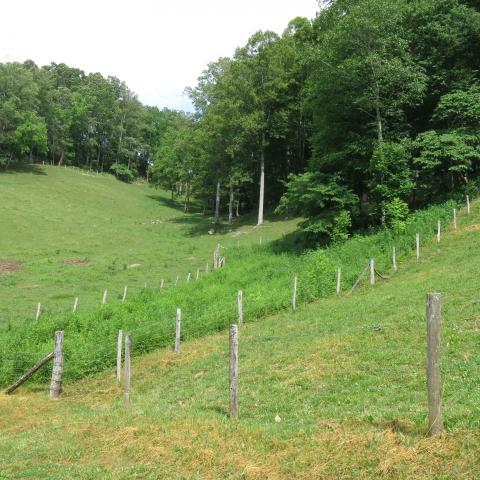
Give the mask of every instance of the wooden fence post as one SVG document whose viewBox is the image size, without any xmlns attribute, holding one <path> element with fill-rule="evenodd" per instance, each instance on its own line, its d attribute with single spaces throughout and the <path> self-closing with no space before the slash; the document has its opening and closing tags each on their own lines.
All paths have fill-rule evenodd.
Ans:
<svg viewBox="0 0 480 480">
<path fill-rule="evenodd" d="M 336 294 L 339 295 L 341 290 L 341 268 L 338 268 L 337 271 L 337 279 L 336 290 Z"/>
<path fill-rule="evenodd" d="M 73 313 L 77 313 L 76 312 L 78 308 L 79 299 L 80 298 L 76 297 L 74 302 L 73 309 Z"/>
<path fill-rule="evenodd" d="M 35 320 L 38 321 L 40 317 L 41 311 L 41 303 L 38 303 L 37 306 L 36 315 Z"/>
<path fill-rule="evenodd" d="M 177 286 L 178 285 L 179 277 L 177 274 L 175 282 L 175 286 Z"/>
<path fill-rule="evenodd" d="M 453 211 L 453 217 L 454 229 L 457 229 L 457 221 L 456 208 L 454 208 Z"/>
<path fill-rule="evenodd" d="M 55 340 L 54 355 L 52 373 L 50 389 L 50 399 L 57 399 L 60 395 L 62 387 L 62 379 L 64 364 L 63 346 L 64 336 L 64 331 L 55 331 Z"/>
<path fill-rule="evenodd" d="M 293 286 L 292 305 L 292 310 L 295 311 L 296 309 L 296 305 L 297 287 L 297 275 L 295 275 L 293 281 Z"/>
<path fill-rule="evenodd" d="M 239 290 L 237 296 L 238 317 L 238 324 L 241 325 L 243 324 L 243 291 L 241 290 Z"/>
<path fill-rule="evenodd" d="M 467 210 L 467 214 L 470 215 L 470 202 L 469 195 L 467 195 L 466 198 Z"/>
<path fill-rule="evenodd" d="M 105 305 L 107 303 L 107 299 L 108 291 L 106 290 L 105 289 L 102 300 L 102 305 Z"/>
<path fill-rule="evenodd" d="M 419 260 L 420 256 L 420 237 L 418 233 L 416 235 L 416 257 L 417 261 Z"/>
<path fill-rule="evenodd" d="M 437 243 L 440 243 L 441 239 L 441 224 L 440 220 L 438 220 L 437 227 Z"/>
<path fill-rule="evenodd" d="M 200 274 L 200 270 L 201 269 L 197 268 L 196 275 L 196 279 L 198 282 Z"/>
<path fill-rule="evenodd" d="M 373 258 L 371 259 L 370 260 L 370 285 L 373 286 L 375 285 L 375 263 Z"/>
<path fill-rule="evenodd" d="M 429 431 L 430 435 L 435 435 L 443 430 L 443 421 L 441 409 L 441 388 L 440 365 L 440 341 L 441 319 L 441 295 L 438 293 L 427 294 L 427 380 L 428 394 L 429 416 Z"/>
<path fill-rule="evenodd" d="M 164 285 L 164 279 L 161 279 L 160 288 L 161 289 L 163 289 Z"/>
<path fill-rule="evenodd" d="M 124 373 L 124 387 L 125 403 L 128 405 L 130 402 L 130 397 L 131 375 L 131 339 L 130 334 L 127 334 L 125 338 L 125 350 Z"/>
<path fill-rule="evenodd" d="M 127 286 L 124 286 L 124 289 L 122 298 L 122 302 L 125 301 L 127 296 L 128 290 Z"/>
<path fill-rule="evenodd" d="M 191 273 L 189 272 L 187 275 L 186 283 L 187 282 L 188 283 L 189 282 L 191 277 Z"/>
<path fill-rule="evenodd" d="M 239 374 L 238 341 L 238 327 L 235 323 L 230 326 L 230 334 L 229 338 L 230 342 L 229 374 L 230 400 L 230 417 L 234 419 L 238 419 L 238 394 Z"/>
<path fill-rule="evenodd" d="M 120 383 L 121 379 L 121 368 L 122 356 L 123 334 L 123 330 L 119 330 L 118 334 L 117 345 L 117 356 L 116 371 L 116 375 L 117 383 Z"/>
<path fill-rule="evenodd" d="M 176 314 L 176 322 L 175 339 L 174 353 L 178 353 L 180 352 L 181 332 L 181 309 L 177 307 Z"/>
<path fill-rule="evenodd" d="M 209 271 L 209 263 L 207 262 L 206 264 L 205 273 L 208 273 Z"/>
<path fill-rule="evenodd" d="M 393 268 L 394 272 L 397 272 L 397 268 L 396 253 L 396 247 L 393 247 L 392 252 L 392 260 Z"/>
</svg>

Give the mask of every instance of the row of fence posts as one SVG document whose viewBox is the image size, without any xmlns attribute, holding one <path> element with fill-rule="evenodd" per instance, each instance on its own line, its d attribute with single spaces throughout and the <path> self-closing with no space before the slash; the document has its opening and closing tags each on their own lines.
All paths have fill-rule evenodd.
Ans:
<svg viewBox="0 0 480 480">
<path fill-rule="evenodd" d="M 428 293 L 426 304 L 427 342 L 427 366 L 426 370 L 427 382 L 428 414 L 428 431 L 430 435 L 439 434 L 443 429 L 443 421 L 441 403 L 440 347 L 441 315 L 441 295 L 437 293 Z M 237 419 L 239 415 L 239 324 L 231 324 L 229 330 L 229 394 L 230 418 Z M 63 355 L 56 353 L 61 351 L 61 345 L 63 345 L 63 332 L 57 332 L 56 336 L 55 351 L 56 358 L 58 363 L 54 363 L 54 369 L 52 376 L 51 398 L 57 398 L 60 392 L 61 376 L 63 369 Z M 130 404 L 131 372 L 131 337 L 128 333 L 125 337 L 124 380 L 124 396 L 126 405 Z M 123 330 L 118 331 L 116 379 L 119 384 L 121 380 L 122 346 Z M 177 309 L 176 320 L 174 352 L 180 354 L 181 324 L 181 309 Z M 243 309 L 239 301 L 239 320 L 243 321 Z M 238 298 L 242 298 L 240 292 Z"/>
<path fill-rule="evenodd" d="M 214 253 L 214 262 L 213 264 L 215 269 L 225 266 L 225 256 L 221 256 L 221 249 L 226 248 L 217 243 Z M 337 277 L 336 292 L 338 296 L 341 292 L 341 269 L 337 268 Z M 293 310 L 296 310 L 296 294 L 298 277 L 294 276 L 294 289 L 292 303 Z M 392 264 L 394 272 L 397 272 L 396 247 L 392 248 Z M 420 236 L 417 232 L 416 239 L 416 257 L 418 261 L 420 257 Z M 436 239 L 439 244 L 441 240 L 441 223 L 438 219 L 437 226 L 437 232 Z M 457 228 L 457 209 L 453 207 L 453 226 L 456 231 Z M 372 267 L 374 272 L 374 264 L 370 264 L 370 284 L 374 286 L 375 282 L 374 273 L 372 274 Z M 105 288 L 103 295 L 101 304 L 104 305 L 107 303 L 108 295 L 108 290 Z M 41 303 L 38 303 L 36 311 L 35 320 L 38 321 L 41 314 Z M 79 298 L 76 296 L 73 307 L 73 313 L 77 312 L 79 304 Z M 469 196 L 466 196 L 467 213 L 469 216 L 471 211 Z M 128 287 L 125 285 L 121 301 L 125 301 L 127 297 Z M 197 268 L 195 277 L 195 281 L 200 279 L 200 269 Z M 174 287 L 178 285 L 180 277 L 177 275 L 174 283 Z M 192 275 L 189 271 L 186 278 L 188 284 Z M 207 261 L 205 269 L 206 275 L 209 270 L 209 264 Z M 160 286 L 161 290 L 164 286 L 164 279 L 161 279 Z"/>
<path fill-rule="evenodd" d="M 220 254 L 222 247 L 219 243 L 215 249 L 214 258 L 214 268 L 220 268 L 225 266 L 225 256 L 221 256 Z M 35 321 L 38 321 L 41 315 L 42 309 L 40 301 L 37 305 L 35 317 Z M 105 289 L 102 296 L 101 305 L 106 305 L 108 298 L 108 289 Z M 79 305 L 79 297 L 75 297 L 72 312 L 75 313 L 77 312 Z M 123 302 L 127 299 L 128 287 L 124 286 L 123 292 L 121 300 Z M 196 269 L 195 279 L 197 282 L 200 278 L 200 268 Z M 192 275 L 189 271 L 186 278 L 186 283 L 189 283 Z M 164 287 L 165 280 L 162 278 L 160 282 L 160 289 L 163 289 Z M 205 274 L 208 274 L 209 270 L 209 264 L 207 261 L 205 268 Z M 177 274 L 174 286 L 177 286 L 180 278 Z M 145 288 L 147 288 L 147 284 L 145 282 Z"/>
<path fill-rule="evenodd" d="M 443 420 L 441 408 L 440 342 L 441 320 L 441 295 L 437 293 L 428 293 L 427 298 L 427 309 L 426 313 L 427 327 L 427 384 L 428 406 L 429 411 L 428 430 L 432 436 L 443 431 Z M 229 335 L 229 386 L 230 416 L 234 419 L 238 418 L 239 388 L 239 344 L 238 325 L 244 324 L 243 309 L 243 291 L 239 290 L 237 296 L 238 324 L 230 324 Z M 55 336 L 55 346 L 53 354 L 53 361 L 52 376 L 50 388 L 50 399 L 57 399 L 61 394 L 64 363 L 63 347 L 64 331 L 56 331 Z M 125 403 L 130 404 L 131 372 L 131 335 L 125 335 L 124 386 Z M 123 330 L 119 330 L 117 340 L 116 379 L 119 384 L 121 380 Z M 181 309 L 177 307 L 176 319 L 174 353 L 180 353 L 181 331 Z M 298 278 L 295 274 L 293 283 L 292 309 L 296 311 L 296 302 Z M 369 262 L 370 278 L 370 285 L 375 286 L 375 265 L 373 257 Z M 224 265 L 224 257 L 219 257 L 220 246 L 218 244 L 214 254 L 217 261 L 214 265 L 215 269 Z M 341 286 L 341 269 L 337 268 L 336 294 L 340 294 Z M 420 258 L 420 235 L 416 233 L 416 259 Z M 393 269 L 397 272 L 396 250 L 393 246 L 392 257 Z M 437 243 L 441 238 L 441 225 L 439 219 L 437 227 Z M 454 230 L 457 228 L 456 215 L 456 209 L 453 209 Z M 470 214 L 470 203 L 467 195 L 467 214 Z M 37 321 L 40 314 L 41 306 L 39 302 L 37 309 Z M 106 303 L 107 291 L 106 289 L 101 303 Z M 73 307 L 74 313 L 78 306 L 78 296 Z M 121 300 L 125 300 L 127 293 L 126 286 Z M 196 276 L 198 280 L 199 271 Z"/>
</svg>

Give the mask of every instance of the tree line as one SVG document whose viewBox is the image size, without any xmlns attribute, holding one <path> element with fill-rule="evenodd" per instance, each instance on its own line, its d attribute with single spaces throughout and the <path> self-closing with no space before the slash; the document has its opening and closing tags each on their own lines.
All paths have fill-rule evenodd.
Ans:
<svg viewBox="0 0 480 480">
<path fill-rule="evenodd" d="M 0 64 L 0 166 L 22 156 L 46 159 L 56 164 L 66 163 L 111 172 L 124 179 L 149 175 L 154 185 L 170 189 L 174 198 L 180 196 L 187 211 L 193 196 L 219 222 L 220 214 L 228 212 L 229 222 L 240 211 L 258 210 L 258 225 L 263 223 L 264 208 L 305 218 L 300 227 L 312 242 L 341 241 L 354 231 L 384 224 L 402 229 L 410 211 L 466 192 L 475 195 L 479 192 L 480 148 L 480 0 L 324 0 L 314 20 L 299 17 L 292 20 L 281 35 L 268 31 L 256 33 L 229 58 L 221 58 L 209 64 L 194 87 L 185 90 L 195 107 L 192 114 L 144 106 L 121 80 L 54 64 L 39 69 L 33 62 Z"/>
<path fill-rule="evenodd" d="M 114 77 L 105 78 L 99 73 L 85 74 L 82 70 L 65 65 L 53 63 L 39 68 L 32 60 L 21 63 L 0 63 L 0 169 L 22 160 L 47 162 L 56 165 L 66 164 L 101 171 L 111 171 L 124 180 L 131 180 L 137 176 L 146 176 L 154 153 L 160 139 L 167 126 L 179 113 L 143 105 L 125 83 Z"/>
</svg>

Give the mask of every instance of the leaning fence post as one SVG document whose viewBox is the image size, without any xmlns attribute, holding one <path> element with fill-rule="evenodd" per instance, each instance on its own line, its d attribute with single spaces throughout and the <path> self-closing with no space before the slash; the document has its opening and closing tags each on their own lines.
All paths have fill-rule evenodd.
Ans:
<svg viewBox="0 0 480 480">
<path fill-rule="evenodd" d="M 105 305 L 107 301 L 107 299 L 108 291 L 106 290 L 105 289 L 102 300 L 102 305 Z"/>
<path fill-rule="evenodd" d="M 337 279 L 336 290 L 336 294 L 339 295 L 341 290 L 341 268 L 338 268 L 337 271 Z"/>
<path fill-rule="evenodd" d="M 160 288 L 161 289 L 163 289 L 164 285 L 164 279 L 161 279 Z"/>
<path fill-rule="evenodd" d="M 74 302 L 73 309 L 73 313 L 77 313 L 76 312 L 78 308 L 79 299 L 80 298 L 76 297 Z"/>
<path fill-rule="evenodd" d="M 129 333 L 125 338 L 125 350 L 124 373 L 124 387 L 125 403 L 128 405 L 130 402 L 130 395 L 131 373 L 131 338 Z"/>
<path fill-rule="evenodd" d="M 457 221 L 456 208 L 454 208 L 453 211 L 453 217 L 454 229 L 457 229 Z"/>
<path fill-rule="evenodd" d="M 176 322 L 175 341 L 174 352 L 179 354 L 180 350 L 181 332 L 181 309 L 177 307 L 176 316 Z"/>
<path fill-rule="evenodd" d="M 392 252 L 392 260 L 393 268 L 394 272 L 397 272 L 396 252 L 396 247 L 393 247 Z"/>
<path fill-rule="evenodd" d="M 186 283 L 187 282 L 188 283 L 189 282 L 191 277 L 191 273 L 189 272 L 187 275 Z"/>
<path fill-rule="evenodd" d="M 41 311 L 41 303 L 38 303 L 37 306 L 36 315 L 35 320 L 38 321 L 40 317 Z"/>
<path fill-rule="evenodd" d="M 435 435 L 443 430 L 443 421 L 441 409 L 441 389 L 440 366 L 440 341 L 441 319 L 441 295 L 438 293 L 427 294 L 427 380 L 428 394 L 429 416 L 429 431 L 430 435 Z"/>
<path fill-rule="evenodd" d="M 293 281 L 293 286 L 292 305 L 292 310 L 295 311 L 296 309 L 296 305 L 297 287 L 297 277 L 295 274 Z"/>
<path fill-rule="evenodd" d="M 440 220 L 438 220 L 437 227 L 437 243 L 440 243 L 441 239 L 441 224 Z"/>
<path fill-rule="evenodd" d="M 419 260 L 420 254 L 420 237 L 418 232 L 416 235 L 416 256 L 417 260 Z"/>
<path fill-rule="evenodd" d="M 124 289 L 122 298 L 122 302 L 126 300 L 128 290 L 127 286 L 124 286 Z"/>
<path fill-rule="evenodd" d="M 239 362 L 238 353 L 238 327 L 235 323 L 230 326 L 230 347 L 229 370 L 230 403 L 230 417 L 234 419 L 238 418 L 238 397 L 239 371 L 238 360 Z"/>
<path fill-rule="evenodd" d="M 373 286 L 375 285 L 375 263 L 373 258 L 371 259 L 370 260 L 370 285 Z"/>
<path fill-rule="evenodd" d="M 61 392 L 64 363 L 63 347 L 64 335 L 64 331 L 55 331 L 55 340 L 54 355 L 52 373 L 50 389 L 50 399 L 57 399 Z"/>
<path fill-rule="evenodd" d="M 237 296 L 238 317 L 238 324 L 241 325 L 243 324 L 243 291 L 241 290 L 239 290 Z"/>
<path fill-rule="evenodd" d="M 121 379 L 121 370 L 122 354 L 123 334 L 123 330 L 119 330 L 118 334 L 117 345 L 117 355 L 116 374 L 116 378 L 118 383 L 120 383 Z"/>
<path fill-rule="evenodd" d="M 466 197 L 467 211 L 468 216 L 470 213 L 470 202 L 469 195 L 467 195 Z"/>
</svg>

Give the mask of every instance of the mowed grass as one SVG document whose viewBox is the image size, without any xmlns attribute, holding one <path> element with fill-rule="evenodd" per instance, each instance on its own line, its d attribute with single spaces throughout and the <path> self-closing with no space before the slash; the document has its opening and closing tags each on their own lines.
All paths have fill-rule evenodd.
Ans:
<svg viewBox="0 0 480 480">
<path fill-rule="evenodd" d="M 287 311 L 244 325 L 240 332 L 240 420 L 228 419 L 228 331 L 182 343 L 181 354 L 174 354 L 169 347 L 132 360 L 132 404 L 124 406 L 121 387 L 116 385 L 113 370 L 67 385 L 60 401 L 48 402 L 46 385 L 23 388 L 12 397 L 0 397 L 0 478 L 282 479 L 371 479 L 396 478 L 476 479 L 480 468 L 480 304 L 477 281 L 480 264 L 480 229 L 477 212 L 468 219 L 462 217 L 459 230 L 446 232 L 439 246 L 432 240 L 422 247 L 420 260 L 411 257 L 400 261 L 398 273 L 372 287 L 362 286 L 352 296 L 330 297 L 300 308 L 294 313 Z M 427 437 L 425 293 L 441 292 L 443 309 L 442 350 L 443 403 L 446 433 L 434 438 Z"/>
<path fill-rule="evenodd" d="M 146 185 L 127 185 L 108 175 L 97 175 L 70 169 L 46 166 L 30 166 L 0 174 L 0 262 L 6 260 L 19 262 L 22 268 L 14 274 L 0 276 L 0 328 L 34 320 L 38 301 L 42 304 L 42 316 L 50 316 L 71 311 L 75 297 L 79 297 L 79 309 L 84 312 L 96 309 L 100 306 L 104 290 L 108 288 L 108 301 L 119 301 L 127 284 L 130 294 L 137 293 L 146 286 L 157 289 L 163 277 L 166 286 L 171 285 L 177 275 L 183 283 L 189 271 L 195 274 L 197 268 L 204 270 L 207 261 L 212 261 L 213 251 L 217 241 L 227 247 L 241 246 L 271 241 L 295 230 L 297 219 L 268 221 L 263 228 L 254 228 L 254 216 L 240 217 L 231 228 L 223 225 L 214 236 L 207 233 L 211 226 L 211 218 L 203 215 L 194 207 L 192 213 L 183 214 L 181 199 L 172 203 L 170 193 L 150 188 Z"/>
</svg>

